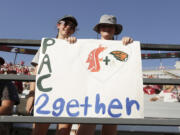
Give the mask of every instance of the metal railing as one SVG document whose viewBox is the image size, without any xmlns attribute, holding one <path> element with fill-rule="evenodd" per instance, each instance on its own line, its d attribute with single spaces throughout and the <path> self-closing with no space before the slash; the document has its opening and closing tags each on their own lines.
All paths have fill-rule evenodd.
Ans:
<svg viewBox="0 0 180 135">
<path fill-rule="evenodd" d="M 148 85 L 148 84 L 157 85 L 155 84 L 164 85 L 162 84 L 171 85 L 180 85 L 180 79 L 166 79 L 164 78 L 158 79 L 152 78 L 154 79 L 148 78 L 143 78 L 143 84 Z M 3 75 L 5 74 L 0 74 L 0 80 L 5 80 L 20 81 L 31 81 L 31 82 L 35 81 L 35 75 L 17 75 L 11 74 Z"/>
<path fill-rule="evenodd" d="M 16 39 L 0 39 L 0 45 L 4 45 L 17 46 L 34 46 L 39 47 L 41 43 L 41 40 L 32 40 Z M 141 49 L 144 50 L 153 50 L 168 51 L 180 51 L 180 45 L 168 44 L 153 44 L 145 43 L 141 43 Z"/>
<path fill-rule="evenodd" d="M 161 126 L 179 126 L 180 124 L 180 118 L 177 119 L 173 118 L 151 118 L 147 117 L 143 119 L 136 119 L 120 118 L 122 119 L 116 118 L 90 118 L 72 117 L 43 117 L 25 116 L 0 116 L 0 122 L 7 122 L 24 123 L 61 123 L 67 123 L 78 124 L 83 123 L 83 124 L 87 123 L 94 124 L 110 124 L 127 125 L 144 125 Z"/>
</svg>

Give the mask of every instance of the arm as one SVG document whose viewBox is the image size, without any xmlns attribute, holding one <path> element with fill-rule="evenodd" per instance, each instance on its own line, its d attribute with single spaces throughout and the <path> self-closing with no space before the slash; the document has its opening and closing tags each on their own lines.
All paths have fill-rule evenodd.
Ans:
<svg viewBox="0 0 180 135">
<path fill-rule="evenodd" d="M 14 101 L 10 100 L 2 100 L 0 108 L 0 115 L 10 115 L 12 111 L 14 103 Z"/>
<path fill-rule="evenodd" d="M 168 89 L 165 90 L 168 92 L 172 92 L 174 90 L 175 86 L 171 85 Z"/>
<path fill-rule="evenodd" d="M 27 113 L 31 113 L 33 108 L 35 95 L 35 82 L 31 82 L 30 85 L 30 90 L 26 104 L 26 111 Z M 35 68 L 34 75 L 36 75 L 37 69 L 37 65 Z"/>
<path fill-rule="evenodd" d="M 159 100 L 159 97 L 155 96 L 157 97 L 154 97 L 150 98 L 150 101 L 155 101 Z"/>
</svg>

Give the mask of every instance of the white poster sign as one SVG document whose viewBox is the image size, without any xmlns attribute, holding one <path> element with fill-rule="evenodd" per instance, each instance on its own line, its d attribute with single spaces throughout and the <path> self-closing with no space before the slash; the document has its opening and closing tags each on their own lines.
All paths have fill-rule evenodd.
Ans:
<svg viewBox="0 0 180 135">
<path fill-rule="evenodd" d="M 104 118 L 102 117 L 111 118 L 144 118 L 143 92 L 142 88 L 143 84 L 142 79 L 141 56 L 140 49 L 140 44 L 137 40 L 126 46 L 120 41 L 94 40 L 92 39 L 78 39 L 75 44 L 70 44 L 65 40 L 45 38 L 42 42 L 40 50 L 40 56 L 36 80 L 36 87 L 34 111 L 35 116 L 64 117 L 89 117 Z"/>
</svg>

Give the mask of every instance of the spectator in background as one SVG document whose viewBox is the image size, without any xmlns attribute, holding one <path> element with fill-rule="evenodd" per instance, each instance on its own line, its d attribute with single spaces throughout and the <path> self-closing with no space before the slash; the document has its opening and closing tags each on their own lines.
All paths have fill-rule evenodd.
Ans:
<svg viewBox="0 0 180 135">
<path fill-rule="evenodd" d="M 0 103 L 0 115 L 8 115 L 12 114 L 13 107 L 14 105 L 18 105 L 19 103 L 19 99 L 17 91 L 15 87 L 12 82 L 8 81 L 0 80 L 0 100 L 1 98 Z M 9 135 L 10 133 L 10 125 L 8 124 L 3 124 L 5 123 L 1 124 L 0 125 L 0 135 Z M 4 64 L 4 60 L 1 56 L 0 59 L 0 69 L 2 64 L 3 65 Z"/>
<path fill-rule="evenodd" d="M 0 115 L 7 115 L 11 114 L 11 112 L 14 104 L 15 105 L 19 104 L 19 99 L 16 88 L 15 87 L 12 82 L 8 81 L 1 80 L 0 83 L 0 100 L 1 98 L 0 103 Z M 0 59 L 0 66 L 4 64 L 4 60 L 1 56 Z"/>
<path fill-rule="evenodd" d="M 177 88 L 173 85 L 163 85 L 163 89 L 157 96 L 150 98 L 150 101 L 156 101 L 162 99 L 163 99 L 164 102 L 177 102 L 178 100 L 178 92 Z"/>
<path fill-rule="evenodd" d="M 143 89 L 144 93 L 149 95 L 158 94 L 162 91 L 162 85 L 144 85 Z"/>
</svg>

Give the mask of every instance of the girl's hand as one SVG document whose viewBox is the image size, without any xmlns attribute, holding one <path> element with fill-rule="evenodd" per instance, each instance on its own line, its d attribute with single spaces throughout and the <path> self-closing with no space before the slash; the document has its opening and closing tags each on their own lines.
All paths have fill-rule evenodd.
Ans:
<svg viewBox="0 0 180 135">
<path fill-rule="evenodd" d="M 26 110 L 27 114 L 30 114 L 32 111 L 34 103 L 34 93 L 33 95 L 34 91 L 30 91 L 30 93 L 26 103 Z"/>
<path fill-rule="evenodd" d="M 76 43 L 77 39 L 76 37 L 69 37 L 65 40 L 68 42 L 71 44 L 72 44 Z"/>
<path fill-rule="evenodd" d="M 122 40 L 123 45 L 127 45 L 133 42 L 133 39 L 129 37 L 123 37 Z"/>
</svg>

